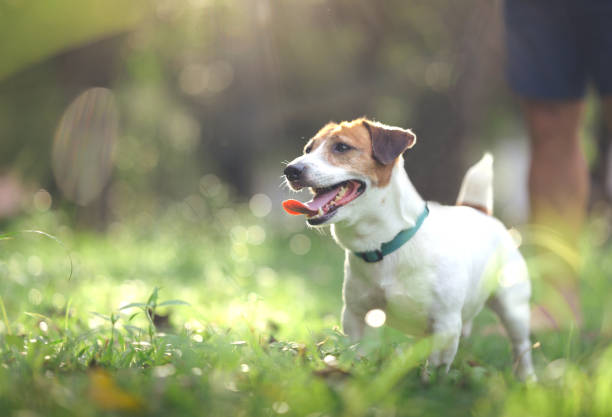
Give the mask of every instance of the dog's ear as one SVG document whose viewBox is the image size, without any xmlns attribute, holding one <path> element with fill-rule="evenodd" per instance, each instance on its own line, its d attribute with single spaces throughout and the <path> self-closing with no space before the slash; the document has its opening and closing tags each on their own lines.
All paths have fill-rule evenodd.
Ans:
<svg viewBox="0 0 612 417">
<path fill-rule="evenodd" d="M 416 136 L 408 129 L 404 129 L 389 126 L 376 122 L 364 120 L 363 124 L 368 130 L 371 138 L 372 146 L 372 155 L 378 162 L 384 165 L 390 164 L 405 151 L 413 146 L 416 142 Z"/>
</svg>

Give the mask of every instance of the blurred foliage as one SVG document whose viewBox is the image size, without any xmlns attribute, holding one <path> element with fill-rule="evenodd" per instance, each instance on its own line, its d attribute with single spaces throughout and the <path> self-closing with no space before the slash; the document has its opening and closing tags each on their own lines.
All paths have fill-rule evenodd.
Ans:
<svg viewBox="0 0 612 417">
<path fill-rule="evenodd" d="M 608 298 L 612 285 L 606 272 L 610 270 L 609 228 L 604 217 L 594 217 L 583 246 L 583 262 L 580 267 L 585 324 L 581 330 L 534 331 L 534 359 L 540 383 L 525 386 L 512 377 L 511 347 L 492 314 L 480 314 L 471 337 L 463 341 L 450 374 L 424 386 L 420 381 L 420 367 L 428 352 L 428 340 L 418 341 L 387 328 L 372 328 L 362 345 L 363 357 L 338 330 L 341 301 L 342 251 L 328 238 L 313 230 L 303 230 L 301 222 L 278 225 L 269 213 L 269 201 L 261 195 L 245 205 L 220 182 L 208 176 L 202 191 L 183 202 L 172 204 L 156 219 L 141 215 L 127 222 L 113 223 L 106 235 L 72 231 L 69 216 L 57 211 L 34 211 L 14 223 L 0 238 L 0 408 L 6 416 L 203 415 L 267 416 L 272 415 L 312 416 L 445 415 L 505 416 L 528 415 L 547 416 L 606 415 L 610 413 L 612 314 Z M 41 234 L 22 232 L 33 223 L 57 236 L 62 244 Z M 533 270 L 538 267 L 536 258 L 527 258 Z"/>
<path fill-rule="evenodd" d="M 39 1 L 5 0 L 0 3 L 0 48 L 3 58 L 0 62 L 0 79 L 3 79 L 31 64 L 54 55 L 60 52 L 133 27 L 142 16 L 144 2 L 140 1 L 125 2 L 109 0 L 93 0 L 78 2 L 69 0 Z"/>
</svg>

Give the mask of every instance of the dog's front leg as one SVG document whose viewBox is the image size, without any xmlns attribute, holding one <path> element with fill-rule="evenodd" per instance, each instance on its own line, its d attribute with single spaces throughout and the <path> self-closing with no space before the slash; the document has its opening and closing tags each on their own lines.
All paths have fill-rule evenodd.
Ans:
<svg viewBox="0 0 612 417">
<path fill-rule="evenodd" d="M 422 376 L 423 382 L 429 382 L 430 371 L 448 373 L 455 356 L 458 348 L 462 325 L 460 312 L 455 314 L 449 314 L 432 320 L 431 326 L 432 350 Z"/>
<path fill-rule="evenodd" d="M 360 341 L 362 338 L 364 333 L 365 325 L 364 317 L 355 313 L 346 305 L 344 305 L 341 319 L 343 331 L 349 338 L 353 343 Z"/>
</svg>

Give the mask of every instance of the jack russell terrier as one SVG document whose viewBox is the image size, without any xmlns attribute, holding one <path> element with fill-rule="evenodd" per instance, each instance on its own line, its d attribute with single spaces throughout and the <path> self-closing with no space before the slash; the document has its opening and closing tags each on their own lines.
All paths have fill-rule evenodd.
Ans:
<svg viewBox="0 0 612 417">
<path fill-rule="evenodd" d="M 410 334 L 432 335 L 432 350 L 427 364 L 448 371 L 457 352 L 460 336 L 469 336 L 473 319 L 486 303 L 499 316 L 512 343 L 517 377 L 534 380 L 529 333 L 531 288 L 525 261 L 504 225 L 492 216 L 492 156 L 488 154 L 468 171 L 463 181 L 456 206 L 445 206 L 422 200 L 405 172 L 402 154 L 416 143 L 416 137 L 410 130 L 393 127 L 362 118 L 347 122 L 327 124 L 306 144 L 303 155 L 290 162 L 283 173 L 293 191 L 308 187 L 315 196 L 306 204 L 296 200 L 283 201 L 283 207 L 290 214 L 306 216 L 307 223 L 312 226 L 330 225 L 333 238 L 345 251 L 342 323 L 344 332 L 354 341 L 361 340 L 366 325 L 364 317 L 370 309 L 384 310 L 389 325 Z"/>
</svg>

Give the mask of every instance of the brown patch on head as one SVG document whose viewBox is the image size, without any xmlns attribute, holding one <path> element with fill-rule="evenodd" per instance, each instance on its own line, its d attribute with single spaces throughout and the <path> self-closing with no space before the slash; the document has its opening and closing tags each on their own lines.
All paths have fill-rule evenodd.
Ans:
<svg viewBox="0 0 612 417">
<path fill-rule="evenodd" d="M 308 141 L 304 148 L 304 153 L 309 153 L 319 147 L 328 136 L 331 131 L 338 127 L 338 124 L 334 122 L 329 122 L 319 130 L 315 136 Z"/>
<path fill-rule="evenodd" d="M 306 154 L 323 145 L 326 159 L 332 164 L 343 168 L 349 171 L 358 172 L 369 177 L 374 186 L 383 187 L 389 183 L 393 168 L 399 157 L 404 151 L 414 145 L 416 138 L 410 131 L 383 125 L 363 118 L 359 118 L 349 122 L 345 121 L 340 123 L 329 123 L 320 130 L 308 143 L 305 148 Z"/>
</svg>

